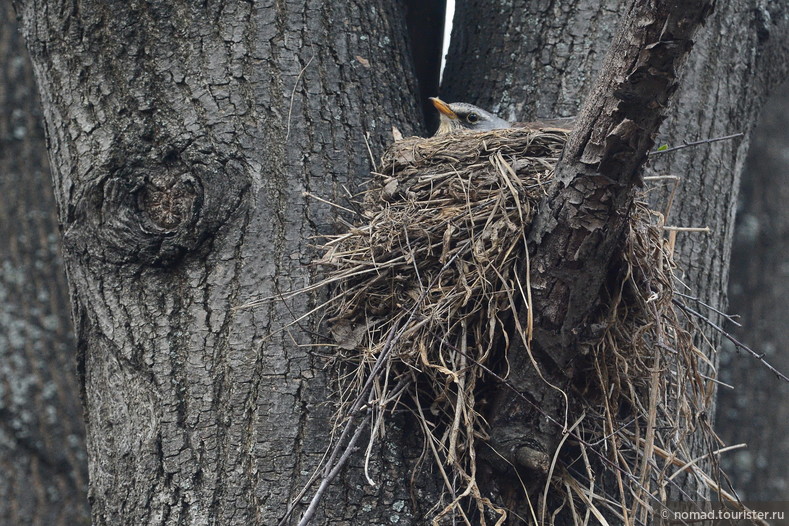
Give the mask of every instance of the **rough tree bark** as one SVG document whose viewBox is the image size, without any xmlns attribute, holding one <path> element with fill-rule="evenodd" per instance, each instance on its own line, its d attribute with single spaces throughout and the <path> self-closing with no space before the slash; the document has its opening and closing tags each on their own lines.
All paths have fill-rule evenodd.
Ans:
<svg viewBox="0 0 789 526">
<path fill-rule="evenodd" d="M 89 513 L 87 499 L 87 460 L 78 386 L 74 369 L 75 341 L 72 333 L 66 282 L 59 250 L 55 204 L 51 186 L 41 112 L 32 70 L 10 3 L 0 3 L 0 423 L 0 524 L 40 526 L 89 524 Z"/>
<path fill-rule="evenodd" d="M 731 278 L 729 283 L 730 311 L 741 316 L 742 327 L 727 326 L 737 338 L 758 352 L 764 352 L 766 360 L 784 373 L 789 372 L 789 355 L 785 342 L 789 341 L 789 282 L 786 265 L 789 240 L 789 186 L 787 177 L 789 173 L 788 143 L 785 131 L 789 126 L 789 83 L 784 83 L 768 101 L 755 131 L 743 174 L 743 181 L 737 215 L 737 226 L 732 249 Z M 734 386 L 735 390 L 721 389 L 717 416 L 719 432 L 729 444 L 748 443 L 747 449 L 737 451 L 724 459 L 724 467 L 744 500 L 779 501 L 785 498 L 789 482 L 789 406 L 787 402 L 787 386 L 759 362 L 725 344 L 721 357 L 723 381 Z"/>
<path fill-rule="evenodd" d="M 679 84 L 679 74 L 691 48 L 693 35 L 712 10 L 712 1 L 684 2 L 682 10 L 669 3 L 656 7 L 648 5 L 635 6 L 625 16 L 625 26 L 614 43 L 606 65 L 586 100 L 573 133 L 556 168 L 556 182 L 547 196 L 530 234 L 538 248 L 533 260 L 534 272 L 532 284 L 536 302 L 535 323 L 544 335 L 537 335 L 540 345 L 560 367 L 566 367 L 583 336 L 580 332 L 586 319 L 599 302 L 597 293 L 606 277 L 611 258 L 619 244 L 637 187 L 641 186 L 641 169 L 671 99 Z"/>
<path fill-rule="evenodd" d="M 239 2 L 197 4 L 155 1 L 108 5 L 97 2 L 18 0 L 17 4 L 42 93 L 61 225 L 80 350 L 79 364 L 86 411 L 93 521 L 97 524 L 274 524 L 305 482 L 327 445 L 328 393 L 321 356 L 312 352 L 311 321 L 289 324 L 320 301 L 303 295 L 286 302 L 272 301 L 257 309 L 233 309 L 247 300 L 299 289 L 311 281 L 311 236 L 332 230 L 334 211 L 304 193 L 340 202 L 344 189 L 367 178 L 365 137 L 376 154 L 387 141 L 392 123 L 407 134 L 422 130 L 401 11 L 389 1 L 272 3 L 263 6 Z M 412 447 L 411 435 L 394 425 L 373 468 L 382 484 L 377 489 L 362 484 L 359 468 L 352 465 L 316 517 L 316 524 L 421 524 L 437 494 L 428 483 L 409 496 L 410 465 L 420 452 Z M 570 43 L 586 41 L 585 31 L 554 38 L 556 56 L 564 56 L 562 72 L 579 85 Z M 487 72 L 506 70 L 518 57 L 507 54 L 499 61 L 489 60 Z M 477 16 L 483 36 L 498 35 L 502 29 Z M 568 83 L 562 100 L 581 100 L 586 94 Z M 490 87 L 501 104 L 504 85 Z M 520 30 L 507 33 L 514 39 L 534 32 Z M 510 100 L 534 101 L 511 91 Z M 548 4 L 540 10 L 564 9 Z M 525 75 L 517 83 L 531 85 Z"/>
<path fill-rule="evenodd" d="M 65 238 L 64 258 L 72 290 L 90 458 L 90 497 L 94 524 L 275 524 L 310 475 L 327 445 L 327 428 L 331 414 L 322 357 L 313 353 L 309 326 L 288 326 L 318 300 L 307 295 L 255 309 L 233 309 L 249 300 L 299 289 L 311 281 L 314 236 L 333 230 L 333 210 L 305 193 L 338 202 L 370 175 L 365 139 L 376 156 L 391 139 L 392 124 L 407 134 L 423 131 L 401 9 L 390 2 L 205 3 L 157 1 L 120 3 L 32 1 L 16 3 L 42 94 L 59 215 Z M 386 485 L 375 489 L 353 483 L 338 484 L 330 500 L 341 505 L 324 507 L 316 523 L 383 523 L 395 515 L 417 523 L 408 492 L 406 459 L 420 455 L 392 428 L 378 470 Z M 362 479 L 358 471 L 350 469 L 348 480 Z M 425 502 L 435 502 L 427 488 Z"/>
<path fill-rule="evenodd" d="M 682 178 L 667 224 L 683 226 L 710 226 L 711 234 L 678 234 L 675 258 L 684 271 L 683 280 L 690 286 L 689 292 L 710 305 L 725 309 L 725 294 L 738 185 L 751 129 L 769 91 L 787 75 L 787 20 L 782 14 L 782 6 L 770 1 L 718 2 L 715 11 L 698 35 L 675 100 L 656 143 L 674 145 L 689 141 L 743 132 L 745 139 L 716 143 L 657 156 L 647 164 L 655 173 L 676 175 Z M 524 9 L 515 1 L 485 2 L 466 0 L 459 2 L 455 28 L 441 94 L 448 100 L 463 100 L 489 107 L 515 119 L 574 115 L 579 111 L 601 66 L 603 42 L 611 41 L 623 2 L 533 2 Z M 703 324 L 701 328 L 713 346 L 704 348 L 714 364 L 717 359 L 718 333 Z M 468 14 L 485 9 L 487 16 L 472 18 Z M 704 311 L 716 324 L 722 321 L 714 312 Z M 654 201 L 665 202 L 664 194 Z"/>
</svg>

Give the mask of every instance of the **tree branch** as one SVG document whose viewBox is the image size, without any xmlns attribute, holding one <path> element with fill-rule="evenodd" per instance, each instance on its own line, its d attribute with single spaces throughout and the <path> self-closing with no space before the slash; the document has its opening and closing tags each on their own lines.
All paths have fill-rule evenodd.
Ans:
<svg viewBox="0 0 789 526">
<path fill-rule="evenodd" d="M 654 138 L 679 82 L 679 73 L 692 46 L 691 37 L 712 10 L 712 0 L 662 3 L 634 0 L 605 62 L 604 67 L 583 108 L 556 169 L 554 182 L 543 201 L 530 233 L 528 269 L 532 302 L 518 313 L 524 319 L 532 315 L 533 349 L 512 349 L 509 354 L 509 384 L 532 399 L 532 407 L 505 390 L 498 392 L 490 410 L 491 446 L 510 462 L 534 474 L 548 476 L 539 463 L 519 460 L 552 455 L 561 437 L 556 430 L 544 425 L 545 417 L 532 409 L 535 405 L 558 421 L 574 411 L 576 403 L 569 395 L 580 344 L 594 339 L 594 329 L 588 321 L 600 304 L 601 289 L 622 239 L 637 188 L 642 182 L 639 171 L 654 143 Z"/>
<path fill-rule="evenodd" d="M 713 0 L 696 0 L 689 2 L 649 2 L 635 0 L 630 8 L 618 37 L 611 49 L 602 72 L 579 116 L 578 124 L 569 139 L 562 158 L 557 166 L 555 182 L 543 202 L 531 234 L 533 261 L 532 285 L 534 294 L 536 338 L 538 345 L 562 368 L 566 367 L 583 332 L 584 322 L 598 304 L 598 292 L 606 276 L 610 260 L 617 248 L 633 202 L 635 188 L 641 184 L 640 168 L 645 161 L 672 96 L 679 84 L 680 71 L 692 46 L 692 37 L 712 10 Z"/>
</svg>

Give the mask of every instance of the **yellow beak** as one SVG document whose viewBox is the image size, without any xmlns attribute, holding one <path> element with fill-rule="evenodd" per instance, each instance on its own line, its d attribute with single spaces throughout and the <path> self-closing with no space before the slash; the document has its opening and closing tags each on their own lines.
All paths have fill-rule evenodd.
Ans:
<svg viewBox="0 0 789 526">
<path fill-rule="evenodd" d="M 450 109 L 449 105 L 440 99 L 436 97 L 430 97 L 429 99 L 437 110 L 442 114 L 446 116 L 451 119 L 456 119 L 458 118 L 456 113 Z"/>
</svg>

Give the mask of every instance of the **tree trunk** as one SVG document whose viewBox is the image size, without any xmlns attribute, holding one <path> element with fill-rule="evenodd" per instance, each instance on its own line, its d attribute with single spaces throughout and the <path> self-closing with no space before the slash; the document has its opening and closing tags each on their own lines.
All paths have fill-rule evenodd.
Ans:
<svg viewBox="0 0 789 526">
<path fill-rule="evenodd" d="M 789 340 L 789 326 L 786 322 L 789 311 L 789 283 L 786 266 L 789 231 L 789 186 L 786 181 L 789 164 L 786 154 L 789 145 L 785 132 L 789 124 L 789 84 L 784 83 L 768 101 L 755 131 L 744 169 L 736 229 L 732 250 L 731 277 L 729 284 L 730 312 L 740 315 L 741 328 L 727 326 L 736 337 L 756 351 L 765 353 L 765 359 L 783 373 L 789 373 L 789 356 L 784 343 Z M 746 443 L 749 448 L 736 451 L 725 459 L 724 466 L 743 499 L 754 501 L 781 501 L 789 484 L 789 406 L 786 402 L 787 385 L 748 354 L 737 350 L 731 344 L 723 346 L 721 356 L 723 381 L 734 386 L 735 390 L 721 389 L 717 416 L 720 435 L 730 444 Z"/>
<path fill-rule="evenodd" d="M 42 95 L 75 314 L 90 460 L 90 497 L 94 524 L 276 524 L 311 474 L 327 446 L 332 411 L 322 355 L 313 344 L 325 341 L 311 320 L 293 323 L 322 300 L 306 294 L 253 309 L 235 309 L 248 301 L 300 289 L 312 281 L 315 236 L 335 230 L 336 212 L 308 194 L 339 203 L 369 177 L 368 143 L 375 157 L 390 140 L 393 124 L 407 135 L 423 131 L 401 9 L 387 1 L 326 2 L 317 0 L 294 4 L 131 2 L 109 6 L 96 2 L 57 4 L 41 0 L 17 3 Z M 409 496 L 407 462 L 420 454 L 393 428 L 374 472 L 381 485 L 377 489 L 357 484 L 361 473 L 352 468 L 328 498 L 337 505 L 323 507 L 316 523 L 383 524 L 394 514 L 407 524 L 426 511 L 415 509 Z M 424 502 L 435 502 L 427 487 Z"/>
<path fill-rule="evenodd" d="M 316 279 L 310 264 L 314 236 L 334 231 L 336 211 L 311 196 L 339 203 L 368 177 L 367 143 L 375 157 L 389 141 L 392 124 L 407 134 L 423 131 L 402 10 L 386 0 L 260 5 L 229 1 L 215 5 L 175 4 L 156 0 L 108 6 L 90 1 L 55 5 L 45 0 L 17 1 L 42 95 L 77 330 L 90 462 L 92 515 L 95 524 L 276 524 L 311 475 L 328 445 L 331 399 L 317 320 L 304 316 L 323 301 L 319 295 L 302 294 L 282 300 L 278 295 L 301 289 Z M 366 486 L 357 460 L 333 486 L 314 524 L 425 524 L 442 482 L 430 473 L 417 477 L 417 488 L 410 487 L 412 469 L 421 454 L 418 438 L 403 419 L 395 419 L 371 469 L 378 487 Z M 568 109 L 587 94 L 579 89 L 597 72 L 578 69 L 572 43 L 583 44 L 585 64 L 597 63 L 601 39 L 590 44 L 584 30 L 530 44 L 519 39 L 539 34 L 516 25 L 508 32 L 492 16 L 475 18 L 478 39 L 513 41 L 513 51 L 551 49 L 547 58 L 534 52 L 530 65 L 547 60 L 560 65 L 551 78 L 563 87 L 550 107 Z M 462 76 L 465 88 L 482 87 L 512 114 L 536 99 L 506 95 L 501 73 L 511 67 L 524 85 L 531 85 L 516 52 L 485 58 L 480 75 Z M 556 21 L 548 6 L 538 6 L 547 29 Z M 235 307 L 259 298 L 270 298 L 255 309 Z M 741 84 L 753 92 L 759 79 L 746 76 Z M 724 202 L 710 212 L 729 218 Z M 472 45 L 462 53 L 468 59 L 479 54 Z M 468 82 L 487 78 L 500 83 Z"/>
<path fill-rule="evenodd" d="M 0 4 L 0 197 L 0 375 L 0 524 L 41 526 L 89 524 L 89 514 L 87 498 L 87 460 L 78 386 L 74 369 L 75 342 L 71 327 L 65 276 L 59 252 L 55 203 L 52 191 L 40 108 L 31 65 L 18 30 L 12 7 L 8 2 Z"/>
<path fill-rule="evenodd" d="M 652 166 L 656 173 L 681 176 L 673 208 L 668 219 L 670 225 L 711 228 L 710 234 L 678 233 L 675 258 L 683 270 L 683 280 L 689 287 L 686 293 L 723 312 L 727 309 L 727 288 L 735 216 L 741 176 L 754 126 L 768 95 L 787 75 L 789 68 L 788 50 L 789 22 L 784 16 L 782 8 L 772 5 L 769 11 L 757 2 L 721 2 L 706 31 L 699 35 L 698 49 L 703 51 L 691 56 L 687 74 L 677 95 L 679 103 L 661 130 L 658 144 L 678 145 L 684 140 L 690 141 L 724 136 L 739 132 L 745 134 L 742 139 L 720 142 L 658 156 Z M 721 335 L 704 321 L 699 323 L 710 345 L 703 347 L 714 364 L 718 363 Z M 721 315 L 701 304 L 688 303 L 719 327 L 724 323 Z M 709 453 L 719 446 L 715 444 L 699 444 L 700 450 Z M 702 416 L 713 420 L 716 413 L 726 410 L 713 406 L 708 414 Z M 732 364 L 724 362 L 719 368 L 729 368 Z M 740 426 L 751 426 L 746 419 Z"/>
</svg>

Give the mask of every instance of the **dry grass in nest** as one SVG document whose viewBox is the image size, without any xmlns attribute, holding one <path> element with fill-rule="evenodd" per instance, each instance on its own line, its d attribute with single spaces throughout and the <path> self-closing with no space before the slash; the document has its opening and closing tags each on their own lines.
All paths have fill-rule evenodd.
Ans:
<svg viewBox="0 0 789 526">
<path fill-rule="evenodd" d="M 446 500 L 435 508 L 435 525 L 451 514 L 468 519 L 469 502 L 481 510 L 474 522 L 504 524 L 508 511 L 482 496 L 476 481 L 476 447 L 489 434 L 477 403 L 478 387 L 492 362 L 503 360 L 509 341 L 528 341 L 531 335 L 505 333 L 504 323 L 528 301 L 519 279 L 527 252 L 526 236 L 536 205 L 540 202 L 567 137 L 563 131 L 515 129 L 428 139 L 410 138 L 398 142 L 386 153 L 371 188 L 364 195 L 362 203 L 364 221 L 325 242 L 322 263 L 331 269 L 326 282 L 335 286 L 327 311 L 340 362 L 352 366 L 340 389 L 343 403 L 336 422 L 347 441 L 354 420 L 363 408 L 372 431 L 367 456 L 384 429 L 386 416 L 402 401 L 416 415 L 425 437 L 425 447 L 446 484 Z M 572 509 L 578 524 L 593 523 L 604 516 L 620 518 L 624 524 L 649 523 L 649 510 L 662 500 L 680 468 L 712 488 L 717 486 L 691 459 L 687 438 L 697 431 L 694 416 L 705 410 L 709 402 L 708 389 L 696 366 L 703 358 L 673 307 L 673 265 L 658 218 L 641 202 L 632 211 L 626 244 L 620 257 L 620 281 L 610 288 L 605 319 L 607 330 L 590 355 L 591 385 L 599 393 L 593 405 L 584 399 L 585 415 L 576 419 L 567 441 L 582 452 L 581 468 L 555 470 L 543 496 L 527 496 L 538 503 L 533 522 L 550 523 L 553 512 L 547 502 Z M 619 495 L 603 495 L 590 475 L 602 464 L 617 481 Z"/>
</svg>

